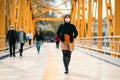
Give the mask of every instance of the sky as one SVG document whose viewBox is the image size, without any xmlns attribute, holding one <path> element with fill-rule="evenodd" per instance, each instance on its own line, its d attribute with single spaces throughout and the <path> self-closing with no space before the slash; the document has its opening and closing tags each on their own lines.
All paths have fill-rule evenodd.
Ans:
<svg viewBox="0 0 120 80">
<path fill-rule="evenodd" d="M 105 4 L 105 0 L 103 0 L 103 18 L 107 17 L 106 16 L 106 9 Z M 111 0 L 112 6 L 112 10 L 114 15 L 114 0 Z M 57 0 L 56 3 L 56 5 L 61 3 L 66 0 Z M 68 8 L 70 8 L 70 2 L 71 1 L 67 2 L 67 9 Z M 58 8 L 66 8 L 66 6 L 64 5 L 63 5 Z M 69 12 L 68 11 L 64 11 L 65 14 Z"/>
</svg>

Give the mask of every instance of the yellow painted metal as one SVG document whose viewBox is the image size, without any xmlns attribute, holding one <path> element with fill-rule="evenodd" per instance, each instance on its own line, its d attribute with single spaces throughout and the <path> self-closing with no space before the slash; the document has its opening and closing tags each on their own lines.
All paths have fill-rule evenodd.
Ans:
<svg viewBox="0 0 120 80">
<path fill-rule="evenodd" d="M 30 10 L 31 6 L 31 1 L 26 2 L 28 3 L 27 6 L 27 14 L 28 12 L 27 19 L 27 23 L 28 31 L 32 31 L 31 32 L 34 36 L 35 32 L 35 25 L 33 24 L 32 15 L 32 10 Z"/>
<path fill-rule="evenodd" d="M 109 3 L 108 0 L 105 0 L 106 5 L 106 9 L 107 21 L 108 33 L 109 36 L 113 36 L 113 23 L 114 25 L 113 21 L 112 8 L 111 4 L 111 0 L 109 0 Z"/>
<path fill-rule="evenodd" d="M 113 28 L 114 32 L 113 30 L 114 33 L 114 36 L 119 36 L 120 34 L 120 3 L 119 5 L 120 1 L 120 0 L 115 0 L 115 6 L 114 19 L 114 24 Z M 116 52 L 120 52 L 120 45 L 116 43 L 113 45 L 115 45 L 114 50 Z M 120 38 L 115 38 L 115 40 L 116 42 L 120 40 Z"/>
<path fill-rule="evenodd" d="M 8 28 L 10 24 L 14 25 L 16 30 L 18 31 L 21 26 L 24 27 L 24 30 L 27 34 L 30 30 L 34 36 L 35 30 L 35 23 L 40 20 L 53 21 L 63 21 L 63 18 L 34 18 L 34 20 L 32 14 L 34 10 L 40 10 L 43 12 L 35 16 L 37 17 L 40 16 L 48 12 L 50 11 L 48 10 L 52 10 L 63 16 L 64 14 L 59 10 L 71 10 L 71 14 L 70 12 L 71 18 L 71 23 L 72 23 L 77 27 L 78 33 L 78 38 L 79 38 L 83 37 L 81 38 L 85 39 L 85 37 L 91 37 L 93 36 L 92 29 L 92 23 L 93 19 L 96 20 L 94 19 L 96 18 L 92 18 L 92 2 L 96 2 L 98 5 L 98 27 L 97 36 L 100 37 L 102 36 L 102 2 L 103 0 L 92 0 L 88 0 L 88 8 L 85 8 L 85 0 L 72 0 L 72 5 L 71 9 L 56 9 L 60 6 L 66 3 L 71 0 L 66 0 L 61 3 L 58 5 L 54 7 L 51 7 L 45 4 L 44 3 L 37 0 L 35 0 L 37 3 L 45 7 L 46 8 L 31 8 L 31 4 L 32 0 L 0 0 L 0 43 L 1 43 L 1 39 L 4 43 L 5 41 L 5 39 L 6 25 L 9 31 L 9 28 Z M 105 2 L 106 4 L 106 13 L 107 17 L 108 35 L 111 36 L 116 36 L 120 35 L 120 26 L 119 28 L 120 22 L 119 23 L 120 16 L 120 4 L 119 6 L 120 0 L 115 0 L 115 8 L 114 17 L 112 13 L 111 0 L 104 0 Z M 110 42 L 110 47 L 111 51 L 120 52 L 120 45 L 115 43 L 112 43 L 113 39 L 111 37 Z M 98 40 L 97 47 L 100 49 L 102 49 L 102 45 L 101 41 L 103 40 L 99 39 Z M 85 10 L 89 11 L 88 12 L 88 20 L 86 20 L 85 15 Z M 91 41 L 90 43 L 89 41 L 85 44 L 90 47 L 91 45 Z M 5 46 L 5 44 L 0 44 L 0 47 L 0 48 Z M 119 41 L 118 37 L 113 40 Z M 88 27 L 85 25 L 88 24 Z M 10 13 L 9 11 L 10 8 Z M 90 40 L 89 38 L 88 40 Z M 82 43 L 84 43 L 83 41 Z"/>
<path fill-rule="evenodd" d="M 76 0 L 73 0 L 72 3 L 72 8 L 70 16 L 71 16 L 71 23 L 75 25 L 76 27 L 76 20 L 77 22 L 76 17 Z"/>
<path fill-rule="evenodd" d="M 15 0 L 11 0 L 11 4 L 10 13 L 10 25 L 11 23 L 14 27 L 15 25 Z"/>
<path fill-rule="evenodd" d="M 93 37 L 92 26 L 92 0 L 88 0 L 88 25 L 87 23 L 88 26 L 86 28 L 86 36 L 89 37 Z M 87 46 L 91 47 L 92 45 L 91 38 L 88 38 Z"/>
<path fill-rule="evenodd" d="M 78 7 L 77 14 L 77 28 L 78 34 L 78 38 L 80 38 L 80 33 L 81 35 L 80 31 L 81 33 L 80 29 L 81 31 L 80 27 L 81 29 L 80 20 L 80 16 L 81 18 L 80 13 L 81 6 L 80 8 L 81 5 L 80 2 L 82 0 L 78 0 L 77 4 L 78 2 L 77 7 Z"/>
<path fill-rule="evenodd" d="M 52 8 L 45 4 L 39 1 L 35 0 L 36 2 L 46 7 L 48 10 L 45 11 L 40 14 L 36 15 L 36 17 L 38 17 L 50 11 L 51 10 L 52 10 L 58 13 L 59 15 L 60 13 L 63 17 L 65 15 L 63 13 L 58 11 L 59 10 L 54 9 L 64 4 L 69 1 L 71 0 L 67 0 L 61 3 L 54 7 L 52 7 Z"/>
<path fill-rule="evenodd" d="M 35 22 L 40 20 L 53 21 L 63 21 L 63 18 L 34 18 L 34 20 Z"/>
<path fill-rule="evenodd" d="M 120 29 L 119 24 L 120 26 L 119 22 L 120 16 L 119 17 L 120 11 L 119 12 L 120 9 L 119 8 L 120 6 L 118 2 L 120 2 L 119 0 L 115 0 L 115 5 L 114 3 L 115 7 L 114 15 L 113 17 L 112 10 L 111 0 L 107 1 L 109 0 L 104 1 L 106 2 L 106 11 L 107 19 L 108 33 L 109 36 L 116 36 L 120 35 Z M 111 38 L 109 39 L 110 41 L 110 49 L 111 51 L 120 52 L 120 45 L 116 43 L 111 42 L 113 41 L 117 41 L 115 42 L 119 41 L 119 38 L 114 38 L 116 39 Z M 110 55 L 115 57 L 120 55 L 116 54 L 110 53 L 112 54 Z"/>
<path fill-rule="evenodd" d="M 85 17 L 85 4 L 84 0 L 81 0 L 82 7 L 82 11 L 81 24 L 81 37 L 85 38 L 83 37 L 85 37 L 86 29 L 85 30 L 86 25 L 85 20 L 86 22 Z"/>
<path fill-rule="evenodd" d="M 55 10 L 51 8 L 50 9 L 46 8 L 32 8 L 32 12 L 34 12 L 36 10 L 42 10 L 46 11 L 51 10 Z M 68 10 L 72 10 L 70 9 L 54 9 L 57 11 L 62 10 L 60 11 Z"/>
<path fill-rule="evenodd" d="M 5 16 L 6 4 L 6 0 L 1 0 L 0 3 L 0 49 L 6 47 L 5 46 Z M 0 51 L 1 51 L 2 50 L 0 50 Z"/>
<path fill-rule="evenodd" d="M 98 23 L 97 36 L 100 37 L 102 36 L 102 8 L 103 4 L 102 6 L 102 0 L 98 0 Z M 97 42 L 98 40 L 97 45 L 98 49 L 102 49 L 102 41 L 101 43 L 102 39 L 101 38 L 98 38 Z"/>
</svg>

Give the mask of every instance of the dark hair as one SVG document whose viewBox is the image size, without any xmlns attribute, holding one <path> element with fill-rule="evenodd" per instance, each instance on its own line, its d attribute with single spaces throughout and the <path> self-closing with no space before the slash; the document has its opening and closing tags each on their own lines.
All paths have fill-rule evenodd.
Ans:
<svg viewBox="0 0 120 80">
<path fill-rule="evenodd" d="M 64 17 L 64 19 L 67 17 L 71 18 L 69 14 L 66 14 Z"/>
</svg>

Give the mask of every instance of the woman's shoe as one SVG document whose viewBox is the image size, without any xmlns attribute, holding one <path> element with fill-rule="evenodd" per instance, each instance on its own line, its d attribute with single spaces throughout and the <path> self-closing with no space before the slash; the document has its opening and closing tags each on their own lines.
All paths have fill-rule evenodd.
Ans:
<svg viewBox="0 0 120 80">
<path fill-rule="evenodd" d="M 67 71 L 63 73 L 67 74 L 70 72 Z"/>
<path fill-rule="evenodd" d="M 69 71 L 67 67 L 66 70 L 64 73 L 67 74 L 69 73 Z"/>
<path fill-rule="evenodd" d="M 21 58 L 22 56 L 22 54 L 20 53 Z"/>
</svg>

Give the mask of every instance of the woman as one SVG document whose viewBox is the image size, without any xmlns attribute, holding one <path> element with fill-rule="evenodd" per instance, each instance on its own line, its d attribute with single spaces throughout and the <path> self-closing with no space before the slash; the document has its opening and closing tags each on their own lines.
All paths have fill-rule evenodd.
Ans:
<svg viewBox="0 0 120 80">
<path fill-rule="evenodd" d="M 32 34 L 30 30 L 28 34 L 29 46 L 31 46 Z"/>
<path fill-rule="evenodd" d="M 65 15 L 64 19 L 64 23 L 60 25 L 58 29 L 57 34 L 61 42 L 61 47 L 63 54 L 63 60 L 65 68 L 65 74 L 68 74 L 69 72 L 69 67 L 68 69 L 71 57 L 71 54 L 74 49 L 74 39 L 77 37 L 78 33 L 76 29 L 75 25 L 71 24 L 70 21 L 70 15 Z"/>
<path fill-rule="evenodd" d="M 23 51 L 23 47 L 25 43 L 26 41 L 27 43 L 27 39 L 26 34 L 23 30 L 23 27 L 21 27 L 19 32 L 18 33 L 18 37 L 20 45 L 20 49 L 19 50 L 21 58 L 22 56 Z"/>
<path fill-rule="evenodd" d="M 39 28 L 38 28 L 33 40 L 35 43 L 35 38 L 36 40 L 36 47 L 39 55 L 41 43 L 43 41 L 43 37 L 42 33 Z"/>
</svg>

